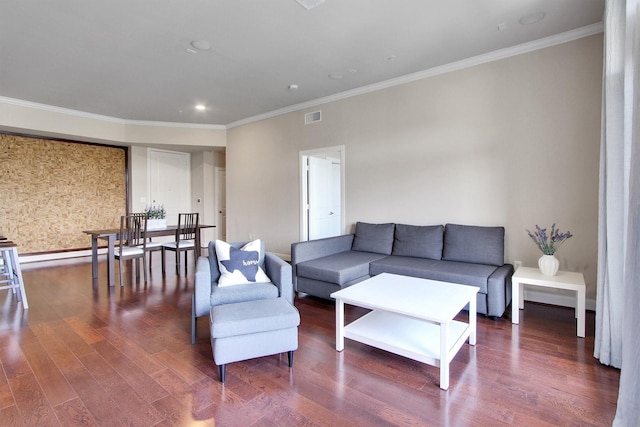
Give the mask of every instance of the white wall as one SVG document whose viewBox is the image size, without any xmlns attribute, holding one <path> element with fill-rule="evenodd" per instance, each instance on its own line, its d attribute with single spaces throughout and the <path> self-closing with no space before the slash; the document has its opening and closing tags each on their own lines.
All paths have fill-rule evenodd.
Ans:
<svg viewBox="0 0 640 427">
<path fill-rule="evenodd" d="M 215 175 L 214 171 L 215 165 L 215 153 L 212 151 L 203 151 L 201 152 L 193 153 L 191 157 L 191 176 L 192 198 L 192 212 L 199 212 L 199 220 L 201 224 L 212 225 L 216 225 L 215 206 Z M 202 233 L 202 239 L 201 244 L 207 246 L 209 241 L 215 238 L 215 229 L 205 229 Z"/>
<path fill-rule="evenodd" d="M 506 226 L 506 261 L 521 260 L 525 266 L 535 266 L 540 255 L 524 229 L 557 222 L 563 231 L 569 229 L 576 235 L 557 252 L 563 269 L 585 272 L 589 298 L 595 298 L 596 276 L 598 180 L 602 71 L 602 34 L 559 45 L 315 107 L 322 110 L 322 122 L 304 126 L 304 110 L 229 129 L 227 137 L 227 228 L 229 241 L 247 239 L 250 233 L 265 239 L 268 250 L 289 255 L 291 243 L 299 240 L 299 199 L 298 152 L 337 144 L 346 146 L 346 222 L 350 227 L 357 221 L 421 224 L 455 223 Z"/>
<path fill-rule="evenodd" d="M 147 206 L 151 204 L 148 193 L 149 184 L 148 180 L 149 176 L 148 167 L 148 150 L 146 147 L 132 146 L 129 151 L 129 161 L 130 195 L 129 206 L 131 212 L 142 212 Z"/>
</svg>

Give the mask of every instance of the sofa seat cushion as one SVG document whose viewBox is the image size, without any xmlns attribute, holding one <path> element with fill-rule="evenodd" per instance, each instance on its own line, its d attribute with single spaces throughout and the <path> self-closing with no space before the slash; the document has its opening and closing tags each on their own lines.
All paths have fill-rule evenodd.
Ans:
<svg viewBox="0 0 640 427">
<path fill-rule="evenodd" d="M 211 338 L 221 338 L 297 327 L 300 323 L 300 318 L 298 310 L 281 297 L 276 299 L 252 301 L 234 304 L 229 304 L 211 308 L 210 316 Z"/>
<path fill-rule="evenodd" d="M 278 296 L 278 289 L 272 282 L 267 282 L 263 283 L 257 283 L 243 284 L 225 287 L 212 286 L 212 291 L 210 299 L 211 306 L 216 306 L 226 304 L 243 302 L 257 300 L 277 298 Z"/>
<path fill-rule="evenodd" d="M 389 256 L 371 263 L 370 268 L 370 274 L 373 276 L 384 272 L 428 279 L 462 284 L 480 287 L 479 293 L 487 294 L 487 287 L 488 279 L 497 267 L 488 265 L 426 259 L 411 257 Z"/>
<path fill-rule="evenodd" d="M 370 262 L 386 257 L 383 255 L 375 253 L 353 251 L 348 251 L 307 261 L 297 264 L 296 268 L 297 276 L 326 282 L 336 284 L 342 286 L 347 283 L 362 277 L 369 275 L 369 266 Z"/>
</svg>

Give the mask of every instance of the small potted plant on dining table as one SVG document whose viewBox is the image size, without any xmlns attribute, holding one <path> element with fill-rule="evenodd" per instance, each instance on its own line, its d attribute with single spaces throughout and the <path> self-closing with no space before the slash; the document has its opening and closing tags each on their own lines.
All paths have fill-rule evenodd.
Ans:
<svg viewBox="0 0 640 427">
<path fill-rule="evenodd" d="M 157 205 L 151 205 L 146 207 L 144 211 L 147 215 L 147 229 L 153 229 L 166 228 L 166 211 L 164 205 L 161 204 Z"/>
<path fill-rule="evenodd" d="M 557 228 L 555 222 L 551 227 L 551 231 L 547 235 L 547 229 L 539 227 L 536 223 L 536 231 L 532 233 L 529 229 L 526 230 L 529 236 L 543 253 L 542 257 L 538 259 L 538 265 L 541 273 L 548 276 L 552 276 L 556 275 L 559 268 L 559 261 L 555 256 L 555 252 L 565 241 L 573 236 L 570 231 L 563 233 Z"/>
</svg>

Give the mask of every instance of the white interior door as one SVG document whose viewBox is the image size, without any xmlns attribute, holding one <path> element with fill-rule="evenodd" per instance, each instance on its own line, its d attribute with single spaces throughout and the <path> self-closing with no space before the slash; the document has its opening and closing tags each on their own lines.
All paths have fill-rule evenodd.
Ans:
<svg viewBox="0 0 640 427">
<path fill-rule="evenodd" d="M 167 212 L 167 224 L 172 225 L 177 224 L 179 212 L 192 212 L 190 200 L 191 194 L 190 165 L 190 155 L 186 153 L 174 152 L 162 150 L 149 149 L 149 200 L 151 204 L 157 205 L 161 204 L 164 205 Z"/>
<path fill-rule="evenodd" d="M 331 161 L 322 158 L 314 157 L 309 157 L 308 162 L 308 177 L 309 233 L 309 240 L 336 235 L 332 229 L 333 222 L 331 217 L 335 214 L 331 211 L 332 199 L 331 195 L 332 187 L 332 174 Z"/>
<path fill-rule="evenodd" d="M 226 241 L 226 169 L 222 168 L 216 168 L 216 216 L 217 220 L 216 224 L 216 238 L 221 240 Z"/>
<path fill-rule="evenodd" d="M 343 226 L 343 178 L 344 171 L 343 152 L 341 147 L 335 147 L 326 151 L 317 150 L 308 154 L 301 153 L 301 181 L 302 217 L 301 240 L 308 240 L 341 235 Z"/>
</svg>

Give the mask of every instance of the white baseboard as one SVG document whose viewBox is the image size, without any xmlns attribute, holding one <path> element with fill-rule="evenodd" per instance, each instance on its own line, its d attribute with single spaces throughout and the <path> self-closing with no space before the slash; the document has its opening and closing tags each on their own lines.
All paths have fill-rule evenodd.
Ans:
<svg viewBox="0 0 640 427">
<path fill-rule="evenodd" d="M 74 251 L 66 252 L 59 252 L 47 254 L 31 255 L 19 255 L 19 259 L 21 264 L 36 262 L 50 261 L 74 258 L 85 257 L 91 257 L 91 250 L 89 249 L 87 250 Z M 107 248 L 102 248 L 97 250 L 99 254 L 107 254 Z"/>
<path fill-rule="evenodd" d="M 575 292 L 562 293 L 558 290 L 557 292 L 547 292 L 536 289 L 528 289 L 525 285 L 524 296 L 525 301 L 535 302 L 561 306 L 575 308 Z M 595 311 L 596 307 L 596 301 L 592 299 L 587 299 L 585 304 L 587 310 Z"/>
</svg>

